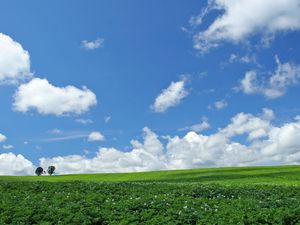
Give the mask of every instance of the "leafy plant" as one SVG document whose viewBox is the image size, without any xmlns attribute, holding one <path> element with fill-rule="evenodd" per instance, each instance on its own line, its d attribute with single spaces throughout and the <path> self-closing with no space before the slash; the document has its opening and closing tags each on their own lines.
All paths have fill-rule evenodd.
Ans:
<svg viewBox="0 0 300 225">
<path fill-rule="evenodd" d="M 35 182 L 0 181 L 0 224 L 131 224 L 240 224 L 300 224 L 300 187 L 296 186 L 264 185 L 231 186 L 212 184 L 205 185 L 196 183 L 136 182 L 104 183 L 100 182 Z"/>
</svg>

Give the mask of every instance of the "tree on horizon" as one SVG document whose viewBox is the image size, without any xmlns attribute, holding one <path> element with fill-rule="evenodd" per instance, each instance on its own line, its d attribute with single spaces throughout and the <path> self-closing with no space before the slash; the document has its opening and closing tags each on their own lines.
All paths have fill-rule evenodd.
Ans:
<svg viewBox="0 0 300 225">
<path fill-rule="evenodd" d="M 38 176 L 42 175 L 44 173 L 44 169 L 42 167 L 38 167 L 35 171 L 35 174 Z"/>
<path fill-rule="evenodd" d="M 49 166 L 47 171 L 50 176 L 54 173 L 55 169 L 56 169 L 55 166 Z"/>
</svg>

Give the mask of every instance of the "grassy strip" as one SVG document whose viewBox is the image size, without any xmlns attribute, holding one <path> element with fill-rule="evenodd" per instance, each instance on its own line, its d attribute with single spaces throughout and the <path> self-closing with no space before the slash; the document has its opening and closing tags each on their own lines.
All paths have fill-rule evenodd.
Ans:
<svg viewBox="0 0 300 225">
<path fill-rule="evenodd" d="M 154 181 L 167 182 L 181 182 L 209 184 L 236 185 L 262 184 L 285 185 L 300 185 L 300 166 L 271 166 L 269 167 L 246 167 L 224 168 L 199 169 L 185 170 L 162 171 L 134 173 L 94 174 L 65 175 L 55 176 L 43 176 L 39 177 L 35 176 L 0 176 L 0 181 L 43 181 L 56 182 L 79 181 L 123 182 L 126 181 L 139 181 L 150 182 Z"/>
</svg>

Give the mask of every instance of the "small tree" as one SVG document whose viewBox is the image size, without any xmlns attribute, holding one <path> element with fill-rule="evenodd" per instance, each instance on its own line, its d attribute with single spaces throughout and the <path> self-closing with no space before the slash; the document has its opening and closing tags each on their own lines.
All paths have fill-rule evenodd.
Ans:
<svg viewBox="0 0 300 225">
<path fill-rule="evenodd" d="M 55 166 L 49 166 L 47 171 L 50 176 L 54 173 L 55 169 L 56 169 Z"/>
<path fill-rule="evenodd" d="M 38 167 L 35 172 L 37 176 L 38 176 L 42 175 L 44 171 L 42 167 Z"/>
</svg>

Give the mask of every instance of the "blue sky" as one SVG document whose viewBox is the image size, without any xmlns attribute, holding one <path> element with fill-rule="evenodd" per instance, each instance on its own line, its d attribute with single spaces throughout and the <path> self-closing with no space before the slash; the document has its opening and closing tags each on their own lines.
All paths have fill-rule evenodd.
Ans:
<svg viewBox="0 0 300 225">
<path fill-rule="evenodd" d="M 271 1 L 242 0 L 239 4 L 228 0 L 198 1 L 131 1 L 52 1 L 47 3 L 38 1 L 5 1 L 1 3 L 0 26 L 0 99 L 1 105 L 0 134 L 0 174 L 30 174 L 36 166 L 56 165 L 58 173 L 107 172 L 118 172 L 207 167 L 249 165 L 294 164 L 300 162 L 299 122 L 300 108 L 299 102 L 300 60 L 299 52 L 300 8 L 299 0 Z"/>
</svg>

